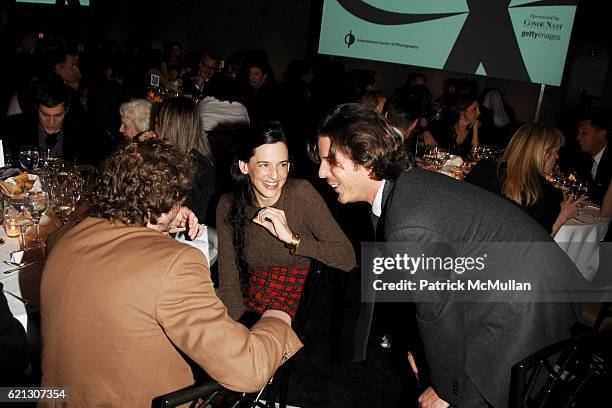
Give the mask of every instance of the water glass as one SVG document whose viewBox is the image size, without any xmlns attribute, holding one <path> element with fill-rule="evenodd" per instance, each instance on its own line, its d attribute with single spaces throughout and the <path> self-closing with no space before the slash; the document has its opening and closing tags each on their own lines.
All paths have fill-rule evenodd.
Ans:
<svg viewBox="0 0 612 408">
<path fill-rule="evenodd" d="M 56 214 L 59 217 L 64 225 L 68 220 L 75 208 L 76 203 L 75 196 L 75 192 L 68 186 L 62 186 L 57 188 L 53 198 L 53 207 Z"/>
<path fill-rule="evenodd" d="M 3 202 L 4 228 L 8 237 L 21 237 L 22 248 L 26 249 L 27 247 L 26 234 L 27 228 L 33 224 L 27 209 L 24 196 L 5 196 Z"/>
<path fill-rule="evenodd" d="M 30 172 L 34 170 L 38 167 L 39 161 L 39 157 L 40 155 L 36 147 L 32 146 L 25 146 L 20 149 L 19 156 L 19 160 L 22 168 Z"/>
<path fill-rule="evenodd" d="M 36 192 L 29 192 L 26 196 L 26 205 L 34 223 L 36 230 L 36 238 L 32 241 L 37 244 L 41 244 L 44 242 L 40 237 L 40 220 L 42 216 L 46 211 L 49 205 L 49 196 L 47 192 L 41 191 Z"/>
</svg>

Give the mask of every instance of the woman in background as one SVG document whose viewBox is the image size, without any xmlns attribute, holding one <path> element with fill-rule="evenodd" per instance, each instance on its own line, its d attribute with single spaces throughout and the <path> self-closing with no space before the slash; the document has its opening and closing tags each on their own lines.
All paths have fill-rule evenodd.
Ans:
<svg viewBox="0 0 612 408">
<path fill-rule="evenodd" d="M 202 129 L 196 106 L 192 99 L 184 97 L 166 98 L 161 104 L 155 126 L 155 132 L 158 137 L 171 143 L 181 152 L 191 157 L 195 166 L 193 182 L 186 204 L 195 214 L 201 222 L 210 225 L 209 220 L 214 219 L 214 211 L 208 211 L 216 192 L 216 179 L 214 163 L 206 135 Z"/>
<path fill-rule="evenodd" d="M 286 140 L 280 125 L 271 123 L 263 126 L 252 126 L 247 136 L 238 147 L 237 158 L 232 167 L 232 173 L 235 183 L 234 191 L 221 197 L 217 211 L 217 228 L 219 240 L 219 295 L 228 308 L 231 316 L 237 318 L 241 316 L 245 306 L 253 312 L 261 313 L 269 308 L 283 310 L 294 318 L 304 283 L 310 267 L 310 260 L 315 259 L 334 268 L 349 271 L 355 266 L 355 255 L 352 245 L 334 219 L 323 200 L 308 181 L 289 178 L 290 164 Z"/>
<path fill-rule="evenodd" d="M 428 130 L 433 137 L 433 140 L 425 135 L 426 143 L 434 144 L 438 145 L 452 154 L 461 156 L 467 158 L 472 150 L 476 150 L 479 145 L 479 136 L 480 122 L 478 119 L 480 114 L 479 105 L 477 98 L 474 94 L 457 94 L 451 98 L 443 119 L 438 122 L 431 123 Z"/>
<path fill-rule="evenodd" d="M 507 198 L 522 208 L 554 237 L 561 226 L 569 219 L 577 215 L 577 205 L 584 201 L 585 197 L 575 200 L 570 197 L 564 197 L 561 191 L 554 188 L 546 179 L 546 175 L 551 173 L 557 161 L 559 148 L 564 144 L 564 137 L 558 129 L 541 123 L 529 123 L 520 127 L 511 140 L 501 159 L 482 159 L 468 175 L 465 180 Z"/>
<path fill-rule="evenodd" d="M 376 110 L 380 113 L 382 113 L 385 104 L 388 98 L 382 91 L 376 90 L 367 90 L 359 99 L 359 103 L 364 105 L 369 106 Z"/>
<path fill-rule="evenodd" d="M 135 138 L 137 139 L 151 128 L 151 117 L 152 103 L 145 99 L 133 99 L 128 102 L 122 104 L 119 109 L 121 118 L 121 125 L 119 131 L 124 135 L 126 139 L 130 141 Z"/>
</svg>

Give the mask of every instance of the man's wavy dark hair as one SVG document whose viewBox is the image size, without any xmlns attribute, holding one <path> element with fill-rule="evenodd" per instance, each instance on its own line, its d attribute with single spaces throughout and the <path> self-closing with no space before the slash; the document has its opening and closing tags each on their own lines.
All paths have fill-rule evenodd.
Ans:
<svg viewBox="0 0 612 408">
<path fill-rule="evenodd" d="M 131 143 L 117 151 L 105 161 L 95 183 L 89 198 L 90 204 L 89 215 L 132 226 L 146 226 L 147 222 L 157 224 L 158 217 L 163 213 L 168 213 L 174 205 L 183 203 L 191 184 L 191 166 L 188 156 L 179 152 L 170 144 L 155 138 L 143 142 Z"/>
<path fill-rule="evenodd" d="M 340 150 L 358 165 L 371 169 L 377 180 L 397 178 L 402 171 L 413 169 L 413 161 L 410 155 L 404 148 L 402 138 L 381 114 L 372 108 L 356 103 L 348 103 L 337 106 L 333 112 L 324 119 L 320 126 L 318 134 L 322 136 L 327 136 L 332 140 L 328 160 L 333 164 L 335 160 L 335 152 Z M 316 148 L 313 152 L 313 158 L 317 159 L 318 155 Z"/>
</svg>

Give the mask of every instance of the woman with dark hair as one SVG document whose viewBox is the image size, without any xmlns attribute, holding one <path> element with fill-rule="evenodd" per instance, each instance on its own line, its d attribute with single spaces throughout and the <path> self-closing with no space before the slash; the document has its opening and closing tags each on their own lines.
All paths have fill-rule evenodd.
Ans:
<svg viewBox="0 0 612 408">
<path fill-rule="evenodd" d="M 195 171 L 191 190 L 186 203 L 187 207 L 191 209 L 202 222 L 213 218 L 212 213 L 210 217 L 206 217 L 208 207 L 216 192 L 216 179 L 214 163 L 206 134 L 202 129 L 196 106 L 192 99 L 184 97 L 176 97 L 163 100 L 156 121 L 155 129 L 158 137 L 171 143 L 181 152 L 191 157 L 195 165 Z"/>
<path fill-rule="evenodd" d="M 217 211 L 217 229 L 219 240 L 219 295 L 227 306 L 232 317 L 239 318 L 245 307 L 260 314 L 270 308 L 282 310 L 294 318 L 311 259 L 316 259 L 334 268 L 349 271 L 355 266 L 355 255 L 352 245 L 334 219 L 323 200 L 308 181 L 288 178 L 290 164 L 286 140 L 280 125 L 272 123 L 263 126 L 252 126 L 237 148 L 237 158 L 232 167 L 232 174 L 235 184 L 234 191 L 221 197 Z"/>
<path fill-rule="evenodd" d="M 451 99 L 444 115 L 445 117 L 441 121 L 430 124 L 429 129 L 436 144 L 445 149 L 451 154 L 467 157 L 471 151 L 477 148 L 479 144 L 479 137 L 480 121 L 478 120 L 480 113 L 478 100 L 476 94 L 457 94 Z"/>
</svg>

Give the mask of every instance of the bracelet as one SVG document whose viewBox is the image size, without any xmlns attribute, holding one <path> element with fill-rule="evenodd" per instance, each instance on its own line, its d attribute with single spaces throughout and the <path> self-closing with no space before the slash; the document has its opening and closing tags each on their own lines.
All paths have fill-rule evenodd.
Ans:
<svg viewBox="0 0 612 408">
<path fill-rule="evenodd" d="M 290 254 L 293 255 L 297 254 L 299 246 L 299 245 L 301 241 L 299 234 L 293 233 L 291 240 L 291 242 L 287 243 L 285 243 L 285 247 L 289 249 L 290 250 Z"/>
</svg>

